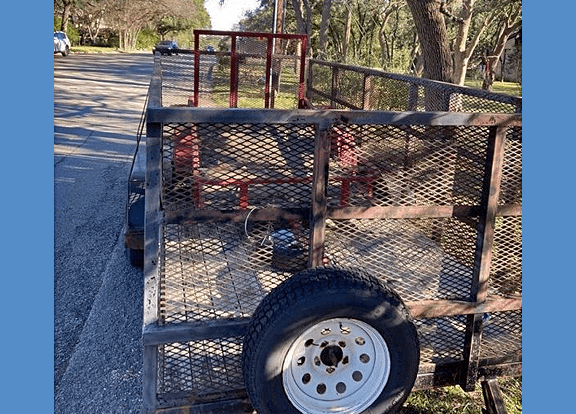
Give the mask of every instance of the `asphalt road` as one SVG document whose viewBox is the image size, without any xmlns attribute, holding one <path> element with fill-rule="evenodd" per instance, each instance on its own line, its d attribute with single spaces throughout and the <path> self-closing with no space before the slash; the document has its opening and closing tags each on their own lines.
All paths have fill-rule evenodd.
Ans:
<svg viewBox="0 0 576 414">
<path fill-rule="evenodd" d="M 141 377 L 142 351 L 141 337 L 143 280 L 142 271 L 131 267 L 123 245 L 123 229 L 127 191 L 126 183 L 136 142 L 136 136 L 152 70 L 153 54 L 73 54 L 65 58 L 54 56 L 54 250 L 54 342 L 54 375 L 55 413 L 139 413 L 141 406 L 142 381 Z"/>
</svg>

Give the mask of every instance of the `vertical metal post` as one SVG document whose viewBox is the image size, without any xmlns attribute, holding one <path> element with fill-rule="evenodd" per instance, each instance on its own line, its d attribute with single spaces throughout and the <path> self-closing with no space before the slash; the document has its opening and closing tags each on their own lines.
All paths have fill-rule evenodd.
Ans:
<svg viewBox="0 0 576 414">
<path fill-rule="evenodd" d="M 230 108 L 237 108 L 238 90 L 238 74 L 237 55 L 236 51 L 237 43 L 237 36 L 234 34 L 232 34 L 231 49 L 231 61 L 230 84 L 230 93 L 229 104 Z"/>
<path fill-rule="evenodd" d="M 300 76 L 299 81 L 298 100 L 299 108 L 304 108 L 305 106 L 305 76 L 306 60 L 307 48 L 307 44 L 308 36 L 302 36 L 301 39 L 302 45 L 301 49 L 300 64 Z"/>
<path fill-rule="evenodd" d="M 309 63 L 307 71 L 308 73 L 306 83 L 307 86 L 306 91 L 306 99 L 312 104 L 313 104 L 312 99 L 312 94 L 313 80 L 314 82 L 313 75 L 313 69 L 314 63 L 309 61 Z"/>
<path fill-rule="evenodd" d="M 369 110 L 370 108 L 371 97 L 372 85 L 372 76 L 368 75 L 369 74 L 364 74 L 363 81 L 363 94 L 362 109 L 365 110 Z"/>
<path fill-rule="evenodd" d="M 274 38 L 271 36 L 267 36 L 267 50 L 266 63 L 265 86 L 265 108 L 271 108 L 271 100 L 270 95 L 272 72 L 272 58 L 274 46 Z"/>
<path fill-rule="evenodd" d="M 326 228 L 327 206 L 327 198 L 326 193 L 327 189 L 330 147 L 330 133 L 331 123 L 325 119 L 316 125 L 316 130 L 313 173 L 311 225 L 311 235 L 309 257 L 309 266 L 314 267 L 322 265 L 324 253 L 325 233 Z"/>
<path fill-rule="evenodd" d="M 482 387 L 483 395 L 486 407 L 487 414 L 507 414 L 503 396 L 499 387 L 498 380 L 496 379 L 489 379 L 482 382 Z"/>
<path fill-rule="evenodd" d="M 145 335 L 148 328 L 158 325 L 159 293 L 160 286 L 159 263 L 159 247 L 161 227 L 160 204 L 162 123 L 147 123 L 147 131 L 146 150 L 147 154 L 146 165 L 145 218 L 144 274 L 144 294 L 143 335 Z M 157 404 L 157 390 L 158 350 L 156 346 L 144 346 L 143 373 L 143 401 L 145 413 L 153 413 Z"/>
<path fill-rule="evenodd" d="M 416 111 L 417 107 L 418 95 L 418 89 L 419 89 L 418 85 L 414 83 L 410 83 L 409 90 L 409 97 L 407 111 Z"/>
<path fill-rule="evenodd" d="M 330 104 L 331 107 L 335 107 L 336 103 L 336 102 L 333 98 L 337 97 L 337 96 L 339 89 L 339 76 L 340 72 L 338 67 L 333 66 L 332 69 L 332 76 L 331 95 L 331 99 L 332 97 Z"/>
<path fill-rule="evenodd" d="M 195 54 L 194 55 L 194 87 L 193 106 L 198 108 L 199 102 L 200 68 L 199 40 L 199 34 L 195 30 L 194 35 L 194 45 L 195 43 L 194 50 Z"/>
<path fill-rule="evenodd" d="M 479 304 L 486 302 L 494 238 L 495 223 L 501 184 L 504 152 L 504 144 L 507 128 L 503 127 L 493 126 L 490 130 L 481 203 L 481 213 L 478 229 L 474 270 L 470 300 Z M 483 327 L 483 314 L 479 313 L 468 316 L 464 350 L 465 369 L 461 381 L 461 387 L 466 391 L 473 391 L 477 380 Z"/>
</svg>

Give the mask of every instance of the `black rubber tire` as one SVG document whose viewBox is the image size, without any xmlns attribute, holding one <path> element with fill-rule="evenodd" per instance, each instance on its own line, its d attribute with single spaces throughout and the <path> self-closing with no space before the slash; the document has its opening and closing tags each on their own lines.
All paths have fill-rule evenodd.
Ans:
<svg viewBox="0 0 576 414">
<path fill-rule="evenodd" d="M 135 267 L 142 268 L 143 268 L 144 260 L 144 251 L 141 249 L 128 249 L 129 251 L 129 257 L 131 265 Z"/>
<path fill-rule="evenodd" d="M 65 50 L 61 52 L 62 56 L 64 57 L 68 56 L 69 52 L 69 47 L 67 46 L 65 46 Z"/>
<path fill-rule="evenodd" d="M 420 348 L 416 329 L 401 299 L 383 281 L 360 270 L 325 268 L 315 268 L 299 272 L 284 282 L 265 297 L 256 310 L 249 325 L 244 339 L 242 364 L 245 384 L 251 403 L 259 414 L 297 414 L 301 412 L 289 400 L 284 389 L 282 374 L 284 360 L 290 347 L 303 332 L 322 321 L 334 318 L 351 318 L 367 323 L 379 333 L 386 342 L 390 357 L 390 372 L 387 382 L 377 399 L 361 413 L 379 414 L 396 412 L 406 400 L 414 384 L 418 372 Z"/>
</svg>

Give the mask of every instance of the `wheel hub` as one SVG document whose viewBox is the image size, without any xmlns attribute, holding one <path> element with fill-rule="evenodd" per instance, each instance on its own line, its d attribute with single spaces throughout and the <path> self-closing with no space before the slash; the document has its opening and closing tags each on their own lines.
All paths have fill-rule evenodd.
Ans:
<svg viewBox="0 0 576 414">
<path fill-rule="evenodd" d="M 300 411 L 307 414 L 319 414 L 329 412 L 353 414 L 361 412 L 370 406 L 381 393 L 385 386 L 390 372 L 390 357 L 387 344 L 379 333 L 369 325 L 359 320 L 339 318 L 324 321 L 312 326 L 300 335 L 290 347 L 283 363 L 283 383 L 286 394 L 291 403 Z"/>
</svg>

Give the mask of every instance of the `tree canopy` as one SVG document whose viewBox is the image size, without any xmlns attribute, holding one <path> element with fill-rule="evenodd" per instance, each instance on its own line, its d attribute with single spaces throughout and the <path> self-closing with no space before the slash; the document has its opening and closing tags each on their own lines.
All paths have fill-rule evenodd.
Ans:
<svg viewBox="0 0 576 414">
<path fill-rule="evenodd" d="M 275 22 L 278 30 L 288 33 L 304 33 L 309 35 L 309 55 L 313 57 L 384 69 L 388 71 L 420 75 L 462 85 L 471 66 L 484 68 L 485 88 L 489 89 L 494 79 L 494 71 L 504 52 L 506 43 L 512 36 L 521 37 L 522 13 L 522 0 L 260 0 L 258 9 L 246 14 L 240 23 L 239 29 L 249 31 L 272 31 Z M 71 20 L 79 30 L 84 41 L 95 43 L 104 27 L 111 28 L 118 38 L 118 46 L 123 49 L 135 49 L 137 37 L 143 30 L 162 40 L 167 37 L 192 39 L 191 31 L 195 28 L 210 28 L 210 17 L 205 9 L 203 0 L 54 0 L 55 11 L 61 18 L 60 30 L 66 31 Z M 221 4 L 235 0 L 219 0 Z"/>
<path fill-rule="evenodd" d="M 62 30 L 66 30 L 68 20 L 73 20 L 90 42 L 94 43 L 101 28 L 105 26 L 111 28 L 117 35 L 119 48 L 129 50 L 135 48 L 138 35 L 145 29 L 153 30 L 161 39 L 169 35 L 177 35 L 195 28 L 206 28 L 210 26 L 210 18 L 204 6 L 204 0 L 54 0 L 54 11 L 62 16 Z"/>
<path fill-rule="evenodd" d="M 462 84 L 471 64 L 488 66 L 486 77 L 493 76 L 493 69 L 500 58 L 506 41 L 522 27 L 522 4 L 520 0 L 282 0 L 285 5 L 284 32 L 307 33 L 310 39 L 310 56 L 366 66 L 377 67 L 390 71 L 423 75 L 433 79 Z M 239 26 L 241 30 L 271 31 L 272 25 L 274 0 L 261 0 L 259 9 L 246 15 Z"/>
</svg>

